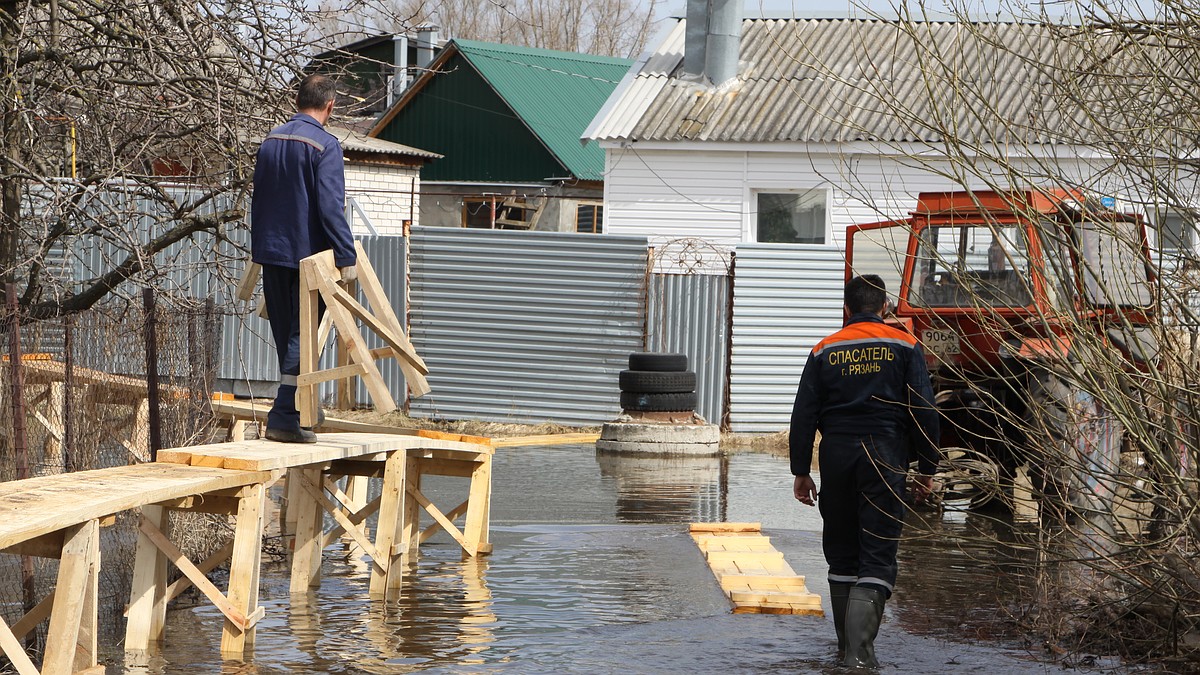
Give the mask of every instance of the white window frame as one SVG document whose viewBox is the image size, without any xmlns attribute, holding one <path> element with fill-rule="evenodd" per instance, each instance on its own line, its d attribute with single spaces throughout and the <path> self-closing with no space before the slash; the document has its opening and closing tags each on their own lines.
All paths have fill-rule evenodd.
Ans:
<svg viewBox="0 0 1200 675">
<path fill-rule="evenodd" d="M 820 244 L 792 244 L 799 246 L 835 246 L 832 230 L 832 212 L 833 190 L 830 185 L 817 185 L 809 187 L 797 187 L 783 188 L 766 186 L 749 188 L 747 200 L 747 216 L 744 221 L 743 230 L 743 241 L 750 243 L 758 243 L 758 199 L 760 194 L 803 194 L 817 192 L 823 193 L 825 221 L 823 237 L 824 241 Z"/>
</svg>

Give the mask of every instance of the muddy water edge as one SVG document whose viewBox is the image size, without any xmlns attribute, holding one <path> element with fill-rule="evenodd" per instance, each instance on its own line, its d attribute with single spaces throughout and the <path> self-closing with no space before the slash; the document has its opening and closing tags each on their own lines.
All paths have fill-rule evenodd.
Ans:
<svg viewBox="0 0 1200 675">
<path fill-rule="evenodd" d="M 366 564 L 341 554 L 338 545 L 325 550 L 322 587 L 306 597 L 289 597 L 286 564 L 270 560 L 263 568 L 260 596 L 267 615 L 258 625 L 256 643 L 243 663 L 219 659 L 220 613 L 202 602 L 181 603 L 170 611 L 162 651 L 128 663 L 111 638 L 106 656 L 109 673 L 464 673 L 743 672 L 838 673 L 831 618 L 733 614 L 687 531 L 687 523 L 698 521 L 755 521 L 829 609 L 818 512 L 794 501 L 786 459 L 769 454 L 737 451 L 713 458 L 649 458 L 598 454 L 591 445 L 502 448 L 496 454 L 493 478 L 492 555 L 464 563 L 452 541 L 439 535 L 425 544 L 399 598 L 385 603 L 367 597 Z M 885 673 L 1046 673 L 1062 671 L 1064 664 L 1047 659 L 1042 646 L 1023 643 L 1020 627 L 1032 593 L 1025 527 L 977 513 L 928 511 L 910 514 L 900 552 L 900 577 L 877 644 Z M 460 487 L 453 479 L 434 479 L 422 488 L 435 499 L 453 500 Z M 1069 663 L 1079 672 L 1129 671 L 1111 660 Z"/>
</svg>

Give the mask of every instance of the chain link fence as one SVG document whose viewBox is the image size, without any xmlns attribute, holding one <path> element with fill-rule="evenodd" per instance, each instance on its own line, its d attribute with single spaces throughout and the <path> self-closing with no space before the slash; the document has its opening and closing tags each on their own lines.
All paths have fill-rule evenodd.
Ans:
<svg viewBox="0 0 1200 675">
<path fill-rule="evenodd" d="M 212 301 L 169 298 L 165 302 L 149 295 L 150 312 L 145 302 L 110 304 L 57 320 L 25 323 L 9 309 L 0 308 L 0 481 L 149 462 L 158 447 L 178 447 L 211 441 L 219 433 L 209 407 L 219 359 L 219 331 L 223 318 Z M 137 533 L 137 513 L 125 513 L 101 532 L 104 561 L 99 582 L 101 642 L 111 644 L 119 641 L 124 622 L 120 619 L 128 598 Z M 10 626 L 55 587 L 57 559 L 0 554 L 0 614 Z M 172 537 L 192 559 L 204 558 L 222 544 L 231 529 L 225 517 L 175 513 L 171 523 Z M 45 625 L 28 637 L 36 654 L 45 643 Z"/>
</svg>

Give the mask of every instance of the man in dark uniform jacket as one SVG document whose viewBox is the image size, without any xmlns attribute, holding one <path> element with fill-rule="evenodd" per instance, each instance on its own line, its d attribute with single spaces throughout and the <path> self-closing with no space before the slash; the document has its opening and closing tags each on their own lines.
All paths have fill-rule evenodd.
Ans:
<svg viewBox="0 0 1200 675">
<path fill-rule="evenodd" d="M 848 281 L 843 298 L 850 317 L 844 328 L 818 343 L 807 360 L 796 397 L 790 425 L 790 458 L 795 498 L 811 507 L 818 496 L 810 471 L 815 434 L 820 431 L 819 467 L 822 486 L 818 505 L 824 522 L 822 543 L 829 570 L 829 584 L 840 658 L 849 667 L 879 667 L 873 648 L 886 601 L 892 592 L 897 576 L 897 550 L 904 512 L 903 500 L 910 447 L 916 449 L 919 462 L 915 498 L 921 503 L 929 495 L 938 458 L 939 421 L 923 350 L 912 335 L 884 323 L 882 318 L 887 302 L 885 284 L 878 275 L 864 275 Z"/>
<path fill-rule="evenodd" d="M 296 99 L 297 112 L 288 122 L 272 130 L 259 148 L 255 169 L 251 219 L 253 261 L 261 265 L 265 303 L 278 356 L 281 375 L 279 388 L 267 421 L 266 438 L 277 441 L 311 443 L 317 440 L 311 429 L 301 427 L 295 399 L 299 363 L 300 315 L 299 260 L 331 248 L 344 281 L 355 277 L 356 252 L 351 231 L 344 214 L 345 188 L 343 151 L 337 139 L 323 128 L 332 113 L 335 96 L 335 82 L 322 75 L 310 75 L 301 82 Z"/>
</svg>

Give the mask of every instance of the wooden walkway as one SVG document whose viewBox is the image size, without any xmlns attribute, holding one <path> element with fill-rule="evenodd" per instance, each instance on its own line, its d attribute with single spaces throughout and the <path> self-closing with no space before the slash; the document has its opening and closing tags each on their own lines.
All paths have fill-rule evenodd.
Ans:
<svg viewBox="0 0 1200 675">
<path fill-rule="evenodd" d="M 696 542 L 721 586 L 732 602 L 734 613 L 792 614 L 824 615 L 820 597 L 807 590 L 804 577 L 797 575 L 784 559 L 782 554 L 771 545 L 769 538 L 762 535 L 759 523 L 693 523 L 690 527 L 691 536 Z"/>
<path fill-rule="evenodd" d="M 465 557 L 487 552 L 492 447 L 485 445 L 394 434 L 321 434 L 318 444 L 298 445 L 256 440 L 161 451 L 159 462 L 0 483 L 0 552 L 60 559 L 57 584 L 29 613 L 9 627 L 0 618 L 0 649 L 21 675 L 104 672 L 97 664 L 97 592 L 101 561 L 99 530 L 122 511 L 141 510 L 125 644 L 126 651 L 143 652 L 163 640 L 167 602 L 193 584 L 225 617 L 220 650 L 226 658 L 241 658 L 264 611 L 257 603 L 266 489 L 286 475 L 289 512 L 293 514 L 295 544 L 291 586 L 292 593 L 306 593 L 319 584 L 321 550 L 345 533 L 372 558 L 369 592 L 380 597 L 399 588 L 403 560 L 438 529 L 448 531 L 461 546 Z M 198 563 L 188 560 L 168 535 L 168 515 L 171 510 L 226 514 L 234 519 L 233 539 L 208 559 Z M 471 480 L 463 503 L 443 511 L 421 492 L 421 476 L 430 474 L 461 476 Z M 382 480 L 381 496 L 367 504 L 346 494 L 337 481 L 343 477 Z M 49 621 L 48 638 L 40 669 L 20 641 L 44 621 Z M 228 559 L 230 571 L 228 588 L 222 592 L 205 575 Z M 184 577 L 167 585 L 168 564 L 176 567 Z M 430 526 L 419 528 L 422 509 L 434 519 Z M 330 532 L 322 531 L 326 512 L 337 525 Z M 379 514 L 374 534 L 365 525 L 373 514 Z"/>
</svg>

